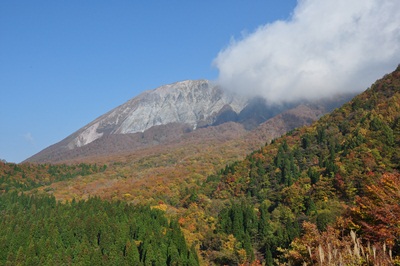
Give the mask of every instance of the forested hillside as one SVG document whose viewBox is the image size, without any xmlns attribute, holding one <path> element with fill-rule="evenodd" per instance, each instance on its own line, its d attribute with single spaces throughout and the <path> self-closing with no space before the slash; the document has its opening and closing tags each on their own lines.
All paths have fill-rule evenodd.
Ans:
<svg viewBox="0 0 400 266">
<path fill-rule="evenodd" d="M 35 165 L 29 164 L 20 164 L 0 162 L 0 192 L 17 191 L 28 191 L 40 187 L 49 185 L 55 182 L 72 179 L 81 176 L 85 176 L 97 173 L 102 173 L 107 169 L 107 165 L 98 166 L 97 164 L 88 164 L 82 163 L 74 165 L 58 164 L 51 165 L 51 164 L 40 164 Z"/>
<path fill-rule="evenodd" d="M 271 264 L 274 258 L 276 263 L 287 263 L 297 265 L 327 262 L 328 256 L 331 261 L 369 265 L 380 263 L 391 265 L 400 254 L 400 119 L 400 66 L 396 71 L 378 81 L 369 89 L 329 115 L 325 116 L 312 126 L 297 129 L 250 154 L 245 160 L 236 162 L 228 166 L 216 175 L 209 176 L 207 182 L 203 187 L 203 193 L 214 201 L 223 201 L 227 205 L 218 212 L 216 230 L 205 237 L 202 246 L 203 251 L 217 263 L 234 264 L 244 260 L 251 261 L 255 259 Z M 236 243 L 229 249 L 221 249 L 219 243 L 223 246 L 230 242 Z"/>
</svg>

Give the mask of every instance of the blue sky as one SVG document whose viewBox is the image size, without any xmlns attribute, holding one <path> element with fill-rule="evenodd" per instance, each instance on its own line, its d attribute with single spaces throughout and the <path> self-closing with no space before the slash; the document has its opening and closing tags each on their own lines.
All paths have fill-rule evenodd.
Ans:
<svg viewBox="0 0 400 266">
<path fill-rule="evenodd" d="M 260 25 L 289 17 L 297 1 L 265 0 L 245 1 L 241 0 L 163 1 L 27 1 L 1 0 L 0 5 L 0 125 L 0 158 L 12 162 L 19 162 L 64 138 L 99 116 L 144 91 L 181 80 L 206 78 L 215 79 L 218 75 L 217 69 L 212 66 L 213 59 L 234 39 L 239 39 L 257 29 Z"/>
<path fill-rule="evenodd" d="M 55 1 L 1 0 L 0 8 L 0 158 L 12 162 L 19 162 L 66 137 L 101 115 L 120 105 L 144 91 L 166 84 L 189 79 L 208 79 L 217 81 L 219 85 L 228 90 L 264 97 L 267 101 L 276 103 L 331 96 L 338 93 L 363 91 L 377 79 L 394 70 L 400 61 L 400 0 L 250 0 L 213 0 L 127 1 L 84 0 Z"/>
</svg>

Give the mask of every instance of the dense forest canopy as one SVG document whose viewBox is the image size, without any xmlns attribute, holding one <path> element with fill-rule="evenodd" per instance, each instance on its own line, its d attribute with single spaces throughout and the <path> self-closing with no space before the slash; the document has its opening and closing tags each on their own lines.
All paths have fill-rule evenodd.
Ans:
<svg viewBox="0 0 400 266">
<path fill-rule="evenodd" d="M 57 202 L 53 196 L 32 196 L 11 192 L 0 195 L 0 212 L 2 216 L 0 231 L 0 265 L 7 265 L 199 265 L 196 251 L 188 247 L 177 222 L 173 220 L 168 221 L 162 211 L 143 206 L 136 207 L 122 202 L 110 202 L 94 198 L 84 201 L 74 201 L 64 204 Z"/>
</svg>

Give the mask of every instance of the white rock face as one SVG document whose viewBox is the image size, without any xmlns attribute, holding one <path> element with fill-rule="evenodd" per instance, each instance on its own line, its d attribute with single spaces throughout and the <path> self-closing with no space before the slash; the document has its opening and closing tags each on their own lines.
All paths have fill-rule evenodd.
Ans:
<svg viewBox="0 0 400 266">
<path fill-rule="evenodd" d="M 145 92 L 98 118 L 74 134 L 74 138 L 67 145 L 69 149 L 83 146 L 90 143 L 104 135 L 113 134 L 122 134 L 142 132 L 156 125 L 163 125 L 175 122 L 189 124 L 195 129 L 199 124 L 204 125 L 211 125 L 214 121 L 216 114 L 225 106 L 230 106 L 232 110 L 238 113 L 247 105 L 247 99 L 239 98 L 233 95 L 229 95 L 207 80 L 188 80 L 184 81 L 162 86 L 154 90 Z"/>
<path fill-rule="evenodd" d="M 95 140 L 103 136 L 103 133 L 98 133 L 97 131 L 97 127 L 98 129 L 100 123 L 98 122 L 90 126 L 81 133 L 71 142 L 68 145 L 69 148 L 72 149 L 75 147 L 78 147 L 83 146 L 90 143 Z"/>
</svg>

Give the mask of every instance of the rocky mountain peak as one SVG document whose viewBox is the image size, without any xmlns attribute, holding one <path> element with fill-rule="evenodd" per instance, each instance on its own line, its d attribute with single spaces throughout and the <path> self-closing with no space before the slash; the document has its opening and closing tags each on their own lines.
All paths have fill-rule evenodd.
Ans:
<svg viewBox="0 0 400 266">
<path fill-rule="evenodd" d="M 114 134 L 124 134 L 142 132 L 154 126 L 165 125 L 171 123 L 182 123 L 190 125 L 195 129 L 199 126 L 205 126 L 210 125 L 215 121 L 215 117 L 224 106 L 230 106 L 235 112 L 239 113 L 246 105 L 247 101 L 241 98 L 235 97 L 224 92 L 217 86 L 206 80 L 188 80 L 162 86 L 153 90 L 145 92 L 100 117 L 72 135 L 75 135 L 67 145 L 69 149 L 86 145 L 105 135 Z"/>
</svg>

